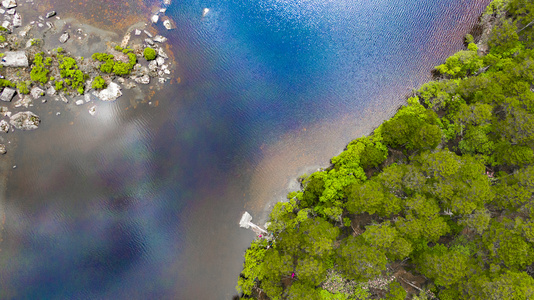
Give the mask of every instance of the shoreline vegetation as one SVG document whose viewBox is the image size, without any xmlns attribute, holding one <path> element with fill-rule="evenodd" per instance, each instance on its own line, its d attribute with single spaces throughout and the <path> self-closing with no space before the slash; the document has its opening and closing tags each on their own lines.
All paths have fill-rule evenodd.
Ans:
<svg viewBox="0 0 534 300">
<path fill-rule="evenodd" d="M 396 299 L 534 299 L 534 2 L 527 0 L 494 0 L 482 15 L 480 27 L 466 37 L 466 49 L 451 56 L 434 69 L 435 80 L 422 85 L 393 116 L 368 135 L 352 141 L 341 154 L 332 158 L 330 167 L 300 178 L 302 190 L 288 193 L 288 201 L 277 203 L 270 214 L 266 235 L 255 239 L 244 255 L 245 262 L 236 287 L 242 299 Z"/>
<path fill-rule="evenodd" d="M 38 115 L 30 111 L 12 111 L 23 107 L 28 108 L 34 106 L 34 101 L 46 102 L 53 99 L 67 103 L 71 100 L 78 106 L 99 100 L 106 101 L 114 101 L 122 95 L 122 88 L 131 89 L 138 93 L 143 93 L 138 84 L 157 89 L 169 79 L 174 64 L 164 49 L 165 37 L 151 34 L 146 28 L 147 24 L 137 24 L 131 27 L 120 42 L 109 41 L 107 32 L 85 25 L 62 20 L 56 11 L 51 11 L 34 21 L 24 22 L 23 11 L 29 9 L 26 5 L 34 5 L 33 1 L 27 1 L 21 5 L 15 0 L 2 0 L 0 8 L 4 20 L 0 25 L 0 117 L 8 117 L 0 121 L 0 132 L 4 134 L 14 129 L 25 130 L 37 129 L 41 121 Z M 90 52 L 90 57 L 79 56 L 67 51 L 63 47 L 70 47 L 70 43 L 76 43 L 73 52 L 85 53 L 89 49 L 101 49 L 101 52 Z M 165 14 L 165 8 L 159 8 L 148 23 L 157 23 L 160 15 Z M 4 137 L 0 137 L 0 154 L 7 153 Z M 167 16 L 162 25 L 169 30 L 174 26 Z M 92 104 L 88 110 L 91 115 L 96 114 L 97 106 Z M 164 6 L 170 5 L 170 0 L 164 0 Z M 78 27 L 75 31 L 72 26 Z"/>
</svg>

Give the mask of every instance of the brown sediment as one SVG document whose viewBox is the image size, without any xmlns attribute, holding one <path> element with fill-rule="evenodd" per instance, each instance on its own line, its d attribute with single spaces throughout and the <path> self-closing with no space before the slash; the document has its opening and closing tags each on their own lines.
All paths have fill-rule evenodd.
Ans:
<svg viewBox="0 0 534 300">
<path fill-rule="evenodd" d="M 99 1 L 89 0 L 42 0 L 36 7 L 40 14 L 44 14 L 51 9 L 57 10 L 60 17 L 69 17 L 76 18 L 79 22 L 89 24 L 96 27 L 117 32 L 121 32 L 125 31 L 134 24 L 140 22 L 146 22 L 146 17 L 150 12 L 150 8 L 146 6 L 142 0 L 131 0 L 121 1 L 103 0 Z"/>
</svg>

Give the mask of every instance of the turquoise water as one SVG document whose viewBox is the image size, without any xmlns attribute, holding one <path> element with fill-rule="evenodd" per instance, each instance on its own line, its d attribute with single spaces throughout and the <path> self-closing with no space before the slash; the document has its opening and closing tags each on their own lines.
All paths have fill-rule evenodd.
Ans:
<svg viewBox="0 0 534 300">
<path fill-rule="evenodd" d="M 429 79 L 430 69 L 461 47 L 461 36 L 468 31 L 489 1 L 427 0 L 326 1 L 238 0 L 234 1 L 174 1 L 167 12 L 176 21 L 177 29 L 163 33 L 170 39 L 178 64 L 177 74 L 182 80 L 158 93 L 159 107 L 129 109 L 128 95 L 113 103 L 100 103 L 97 117 L 92 117 L 73 106 L 59 117 L 44 115 L 42 127 L 37 131 L 18 135 L 18 152 L 12 157 L 19 168 L 5 171 L 8 177 L 6 197 L 2 203 L 5 213 L 3 240 L 0 244 L 0 298 L 92 298 L 231 299 L 241 266 L 243 252 L 255 235 L 237 226 L 241 213 L 247 209 L 261 224 L 270 205 L 282 198 L 292 179 L 309 167 L 323 166 L 353 138 L 366 133 L 394 111 L 408 91 Z M 211 11 L 202 19 L 201 14 L 205 6 Z"/>
</svg>

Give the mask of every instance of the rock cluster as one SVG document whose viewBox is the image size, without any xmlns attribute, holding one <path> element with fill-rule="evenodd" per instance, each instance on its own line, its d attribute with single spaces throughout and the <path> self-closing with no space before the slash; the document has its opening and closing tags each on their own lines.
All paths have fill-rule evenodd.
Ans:
<svg viewBox="0 0 534 300">
<path fill-rule="evenodd" d="M 37 115 L 30 111 L 26 111 L 24 112 L 20 112 L 15 114 L 10 117 L 10 123 L 16 128 L 22 130 L 34 130 L 38 128 L 40 121 L 40 119 Z"/>
</svg>

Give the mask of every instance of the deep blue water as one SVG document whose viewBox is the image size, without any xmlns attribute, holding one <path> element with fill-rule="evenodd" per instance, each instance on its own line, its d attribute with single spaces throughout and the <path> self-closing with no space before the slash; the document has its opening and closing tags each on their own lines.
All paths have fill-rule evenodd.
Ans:
<svg viewBox="0 0 534 300">
<path fill-rule="evenodd" d="M 0 298 L 54 299 L 79 298 L 147 299 L 231 299 L 241 266 L 243 252 L 254 236 L 236 224 L 245 209 L 263 222 L 268 206 L 281 199 L 291 180 L 308 166 L 327 165 L 329 157 L 337 154 L 350 139 L 366 133 L 394 112 L 410 89 L 429 79 L 431 68 L 462 47 L 461 38 L 472 26 L 488 1 L 428 0 L 328 1 L 324 0 L 176 1 L 166 11 L 176 21 L 177 29 L 168 32 L 161 28 L 172 44 L 178 66 L 176 74 L 181 79 L 156 95 L 160 106 L 131 109 L 126 96 L 114 103 L 99 103 L 98 116 L 92 117 L 73 106 L 59 118 L 44 115 L 42 127 L 37 131 L 17 135 L 18 149 L 12 158 L 19 168 L 1 171 L 8 177 L 6 194 L 1 202 L 5 217 L 0 256 Z M 200 14 L 206 6 L 211 10 L 203 19 Z"/>
</svg>

